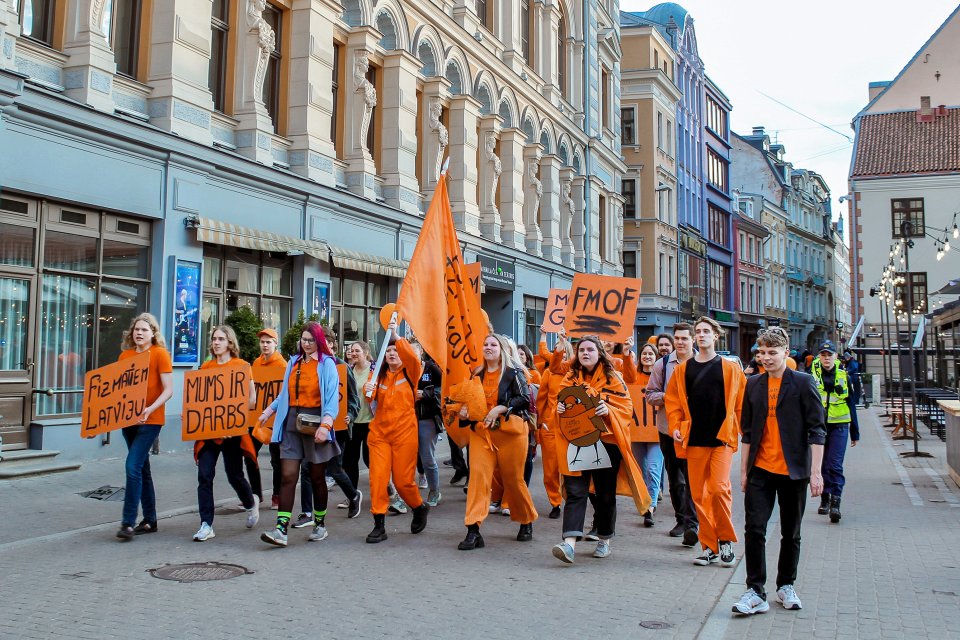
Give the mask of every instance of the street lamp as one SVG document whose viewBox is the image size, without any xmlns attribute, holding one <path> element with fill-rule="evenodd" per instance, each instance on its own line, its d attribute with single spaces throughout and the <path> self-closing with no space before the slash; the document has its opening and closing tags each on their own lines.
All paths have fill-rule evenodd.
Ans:
<svg viewBox="0 0 960 640">
<path fill-rule="evenodd" d="M 900 456 L 909 457 L 933 457 L 928 452 L 919 452 L 919 437 L 917 424 L 915 356 L 914 341 L 911 335 L 911 331 L 913 327 L 913 301 L 912 280 L 908 283 L 901 277 L 902 285 L 908 285 L 903 289 L 911 299 L 906 306 L 909 346 L 909 363 L 913 441 L 914 445 L 913 451 L 902 452 Z M 903 221 L 900 226 L 904 249 L 904 255 L 902 260 L 906 277 L 910 277 L 909 264 L 909 250 L 915 245 L 912 239 L 913 231 L 913 224 L 909 219 Z M 945 250 L 949 250 L 949 240 L 945 244 Z M 902 297 L 897 302 L 902 306 Z M 898 346 L 899 344 L 899 330 L 898 332 Z"/>
</svg>

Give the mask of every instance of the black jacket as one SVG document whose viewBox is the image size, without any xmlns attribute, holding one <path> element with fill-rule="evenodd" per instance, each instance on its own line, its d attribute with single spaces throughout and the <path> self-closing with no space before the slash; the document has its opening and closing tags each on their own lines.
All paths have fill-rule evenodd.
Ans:
<svg viewBox="0 0 960 640">
<path fill-rule="evenodd" d="M 347 389 L 347 416 L 351 426 L 356 417 L 359 413 L 360 405 L 360 399 L 355 380 L 351 374 L 349 365 L 343 360 L 334 356 L 335 363 L 338 365 L 343 364 L 347 366 L 347 373 L 346 377 Z"/>
<path fill-rule="evenodd" d="M 427 360 L 424 364 L 422 374 L 417 386 L 417 391 L 423 391 L 423 398 L 415 402 L 416 413 L 418 420 L 441 419 L 441 391 L 442 373 L 438 365 L 433 360 Z"/>
<path fill-rule="evenodd" d="M 508 368 L 501 377 L 498 387 L 497 404 L 508 408 L 503 420 L 515 414 L 525 420 L 529 417 L 530 402 L 526 372 L 519 369 Z M 484 366 L 477 375 L 482 382 L 487 372 Z M 460 421 L 463 426 L 470 424 L 469 421 Z"/>
<path fill-rule="evenodd" d="M 784 457 L 789 471 L 790 478 L 796 480 L 810 477 L 812 459 L 809 445 L 822 445 L 825 441 L 825 412 L 813 376 L 788 369 L 784 372 L 777 400 L 776 413 Z M 750 445 L 748 461 L 748 473 L 754 466 L 766 423 L 768 408 L 768 372 L 748 379 L 742 406 L 741 417 L 742 442 Z"/>
</svg>

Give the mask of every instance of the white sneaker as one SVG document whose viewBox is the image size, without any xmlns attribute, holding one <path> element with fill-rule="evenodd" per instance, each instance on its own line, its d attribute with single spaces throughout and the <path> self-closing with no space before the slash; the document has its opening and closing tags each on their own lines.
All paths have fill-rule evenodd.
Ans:
<svg viewBox="0 0 960 640">
<path fill-rule="evenodd" d="M 500 513 L 502 510 L 500 502 L 491 502 L 489 506 L 489 513 L 493 514 Z"/>
<path fill-rule="evenodd" d="M 332 477 L 326 477 L 326 485 L 328 489 L 332 489 L 335 486 L 336 482 Z"/>
<path fill-rule="evenodd" d="M 423 489 L 428 488 L 428 482 L 426 476 L 422 474 L 418 474 L 418 478 L 417 482 L 418 484 L 418 488 Z"/>
<path fill-rule="evenodd" d="M 776 599 L 786 610 L 798 610 L 802 609 L 801 601 L 796 593 L 793 585 L 783 585 L 776 591 Z"/>
<path fill-rule="evenodd" d="M 710 564 L 717 564 L 720 560 L 720 556 L 708 548 L 704 548 L 702 552 L 697 555 L 693 561 L 695 565 L 702 566 L 707 566 Z"/>
<path fill-rule="evenodd" d="M 202 523 L 200 528 L 197 532 L 193 537 L 194 541 L 202 542 L 211 539 L 215 537 L 215 533 L 211 525 L 206 522 Z"/>
<path fill-rule="evenodd" d="M 597 544 L 596 549 L 593 554 L 593 557 L 598 558 L 604 558 L 608 557 L 611 553 L 610 545 L 608 540 L 600 540 Z"/>
<path fill-rule="evenodd" d="M 505 507 L 501 509 L 501 515 L 508 517 L 509 517 L 511 513 L 509 508 Z"/>
<path fill-rule="evenodd" d="M 408 510 L 407 506 L 396 492 L 391 498 L 390 503 L 388 510 L 393 513 L 400 514 L 406 514 Z"/>
<path fill-rule="evenodd" d="M 254 504 L 250 509 L 246 509 L 247 516 L 246 521 L 246 528 L 252 528 L 259 522 L 259 509 L 260 501 L 259 496 L 255 495 L 253 496 Z"/>
<path fill-rule="evenodd" d="M 288 534 L 277 528 L 275 528 L 267 532 L 262 533 L 260 539 L 265 542 L 277 546 L 286 547 L 288 543 Z"/>
<path fill-rule="evenodd" d="M 754 589 L 750 588 L 742 595 L 739 601 L 732 606 L 732 612 L 736 614 L 745 615 L 750 615 L 758 613 L 764 613 L 769 611 L 769 603 L 758 594 Z"/>
<path fill-rule="evenodd" d="M 325 527 L 321 525 L 316 525 L 311 533 L 308 538 L 308 541 L 322 541 L 328 537 L 328 533 Z"/>
<path fill-rule="evenodd" d="M 439 503 L 442 496 L 441 492 L 438 490 L 436 491 L 432 491 L 428 493 L 428 497 L 426 501 L 426 504 L 431 507 L 436 507 Z"/>
</svg>

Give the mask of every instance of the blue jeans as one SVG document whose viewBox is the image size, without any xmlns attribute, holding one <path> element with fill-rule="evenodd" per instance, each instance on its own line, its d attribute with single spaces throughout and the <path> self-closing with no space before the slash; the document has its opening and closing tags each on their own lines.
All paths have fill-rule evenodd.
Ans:
<svg viewBox="0 0 960 640">
<path fill-rule="evenodd" d="M 655 507 L 658 501 L 662 477 L 664 458 L 658 442 L 632 442 L 631 447 L 634 457 L 642 471 L 643 479 L 651 499 L 651 505 Z"/>
<path fill-rule="evenodd" d="M 418 455 L 426 476 L 428 485 L 428 490 L 434 492 L 439 490 L 439 470 L 436 455 L 436 446 L 438 442 L 438 433 L 434 419 L 428 419 L 426 420 L 419 420 L 419 426 L 418 435 L 419 439 L 418 450 Z"/>
<path fill-rule="evenodd" d="M 143 519 L 154 524 L 157 520 L 155 487 L 152 478 L 149 460 L 151 446 L 160 433 L 162 426 L 145 424 L 123 428 L 121 432 L 128 447 L 128 454 L 125 465 L 126 480 L 122 521 L 123 526 L 136 526 L 138 509 L 142 503 Z"/>
<path fill-rule="evenodd" d="M 835 425 L 827 425 L 827 433 L 824 448 L 822 465 L 821 469 L 824 482 L 824 493 L 837 497 L 841 496 L 845 481 L 843 470 L 843 465 L 849 434 L 849 422 Z"/>
</svg>

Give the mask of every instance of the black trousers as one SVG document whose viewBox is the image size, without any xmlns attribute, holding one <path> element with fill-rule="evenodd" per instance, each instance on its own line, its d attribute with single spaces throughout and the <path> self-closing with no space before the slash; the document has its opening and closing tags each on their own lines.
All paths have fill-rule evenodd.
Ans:
<svg viewBox="0 0 960 640">
<path fill-rule="evenodd" d="M 745 496 L 745 553 L 747 577 L 746 584 L 760 594 L 765 594 L 766 570 L 766 529 L 773 510 L 775 501 L 779 504 L 780 512 L 781 539 L 776 586 L 792 585 L 796 581 L 801 541 L 801 523 L 806 501 L 806 492 L 809 479 L 793 480 L 787 475 L 776 474 L 754 467 L 749 473 Z"/>
<path fill-rule="evenodd" d="M 257 496 L 259 500 L 263 501 L 262 490 L 262 482 L 259 464 L 259 457 L 252 459 L 245 456 L 243 458 L 247 476 L 253 494 Z M 263 446 L 261 442 L 251 436 L 253 443 L 254 449 L 258 456 L 261 448 Z"/>
<path fill-rule="evenodd" d="M 451 456 L 451 467 L 456 471 L 468 474 L 468 464 L 462 449 L 447 435 Z"/>
<path fill-rule="evenodd" d="M 352 427 L 352 432 L 349 439 L 343 449 L 341 464 L 350 482 L 354 487 L 358 487 L 359 475 L 359 462 L 362 457 L 364 463 L 369 469 L 369 450 L 367 446 L 367 439 L 369 432 L 369 423 L 354 423 Z"/>
<path fill-rule="evenodd" d="M 327 462 L 326 475 L 335 481 L 348 500 L 357 495 L 356 486 L 351 481 L 342 464 L 343 454 L 338 455 Z M 310 467 L 312 463 L 301 461 L 301 505 L 303 513 L 312 514 L 314 509 L 313 490 Z M 348 430 L 335 431 L 336 439 L 343 453 L 351 440 Z"/>
<path fill-rule="evenodd" d="M 694 504 L 688 486 L 687 465 L 686 460 L 676 456 L 673 437 L 659 433 L 661 451 L 662 451 L 668 480 L 670 497 L 674 510 L 677 524 L 683 525 L 685 529 L 691 529 L 698 530 L 699 524 Z"/>
<path fill-rule="evenodd" d="M 622 456 L 618 446 L 602 442 L 611 460 L 611 467 L 607 468 L 581 472 L 579 476 L 563 476 L 566 499 L 563 509 L 562 523 L 563 537 L 582 537 L 587 507 L 591 479 L 596 493 L 592 500 L 595 510 L 594 521 L 599 539 L 609 539 L 615 535 L 617 477 L 622 460 Z"/>
<path fill-rule="evenodd" d="M 222 453 L 224 468 L 229 484 L 233 487 L 245 508 L 249 509 L 254 505 L 253 492 L 243 473 L 243 455 L 240 445 L 241 437 L 228 437 L 220 445 L 212 440 L 206 440 L 197 457 L 198 479 L 198 503 L 201 521 L 213 525 L 215 504 L 213 490 L 213 483 L 216 473 L 216 464 Z"/>
</svg>

